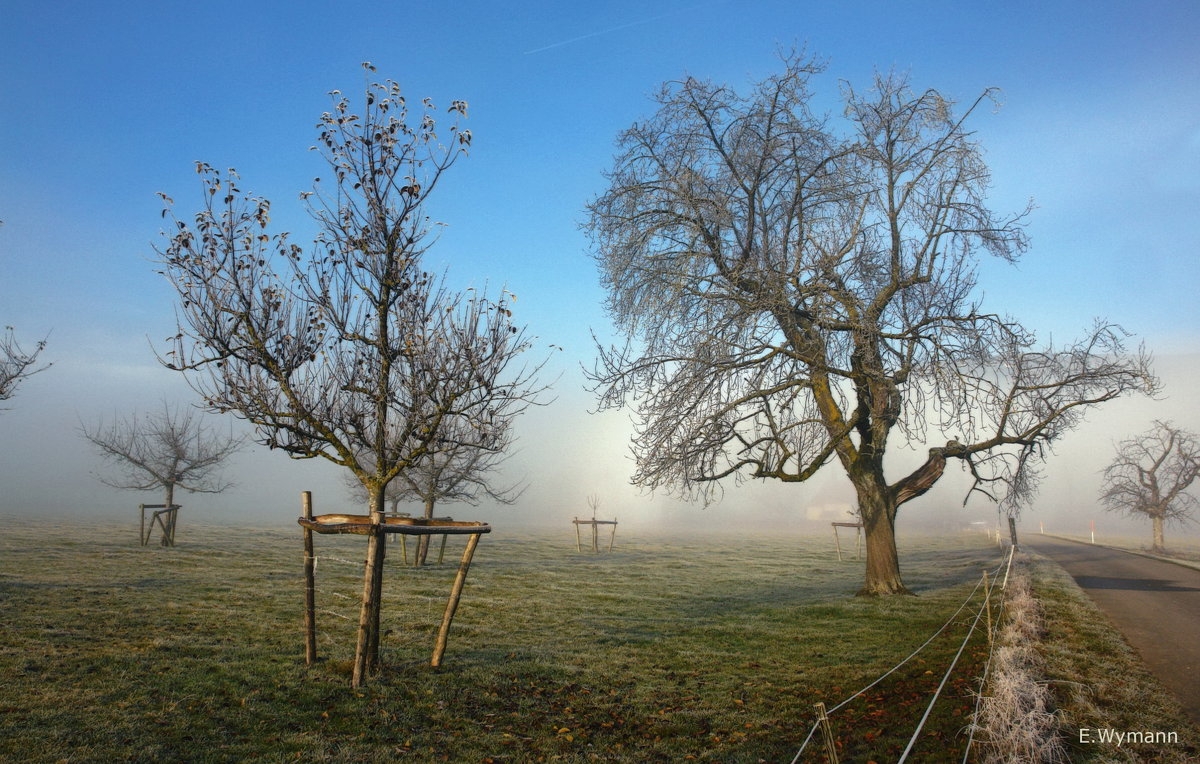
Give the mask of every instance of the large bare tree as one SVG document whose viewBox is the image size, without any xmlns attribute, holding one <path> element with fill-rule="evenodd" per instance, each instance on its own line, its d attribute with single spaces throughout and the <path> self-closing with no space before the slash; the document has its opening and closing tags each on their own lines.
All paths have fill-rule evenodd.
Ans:
<svg viewBox="0 0 1200 764">
<path fill-rule="evenodd" d="M 101 482 L 114 488 L 143 491 L 163 490 L 165 508 L 173 506 L 176 487 L 192 493 L 220 493 L 233 485 L 220 476 L 219 469 L 244 443 L 245 438 L 219 434 L 201 420 L 193 410 L 173 407 L 163 402 L 161 410 L 117 420 L 107 426 L 102 422 L 80 428 L 83 435 L 115 469 L 114 476 L 100 476 Z"/>
<path fill-rule="evenodd" d="M 286 233 L 268 233 L 270 202 L 241 192 L 235 172 L 224 174 L 199 163 L 206 202 L 190 223 L 170 215 L 174 228 L 159 256 L 180 298 L 180 331 L 163 361 L 185 373 L 211 410 L 232 412 L 255 425 L 258 441 L 298 459 L 320 457 L 347 468 L 365 486 L 371 523 L 352 683 L 359 687 L 379 663 L 379 606 L 386 535 L 381 531 L 387 487 L 449 435 L 450 422 L 467 423 L 452 430 L 465 447 L 492 448 L 490 421 L 497 396 L 526 401 L 533 395 L 531 373 L 513 364 L 530 342 L 511 322 L 510 294 L 495 299 L 448 292 L 420 261 L 437 236 L 426 204 L 472 139 L 458 123 L 468 112 L 465 101 L 450 102 L 451 124 L 445 125 L 431 100 L 410 106 L 394 81 L 368 85 L 363 102 L 353 109 L 350 100 L 334 90 L 332 109 L 320 118 L 318 149 L 332 173 L 332 189 L 301 194 L 319 231 L 309 251 L 291 242 Z"/>
<path fill-rule="evenodd" d="M 1150 517 L 1152 524 L 1154 551 L 1164 551 L 1164 525 L 1171 522 L 1182 523 L 1193 520 L 1198 504 L 1196 497 L 1186 491 L 1200 474 L 1200 442 L 1194 434 L 1163 421 L 1156 421 L 1149 432 L 1118 443 L 1116 457 L 1104 471 L 1100 499 L 1107 509 L 1136 517 Z"/>
<path fill-rule="evenodd" d="M 1011 318 L 982 310 L 976 296 L 976 265 L 981 255 L 1014 262 L 1027 247 L 1023 212 L 999 217 L 985 203 L 989 171 L 965 122 L 990 93 L 961 109 L 937 91 L 914 92 L 901 75 L 879 75 L 868 93 L 844 86 L 845 120 L 837 125 L 811 111 L 810 79 L 821 67 L 792 55 L 781 73 L 758 83 L 748 95 L 693 78 L 665 84 L 657 96 L 658 112 L 622 132 L 608 190 L 590 205 L 590 229 L 611 315 L 628 340 L 624 347 L 603 348 L 592 374 L 602 409 L 633 404 L 637 413 L 635 483 L 711 497 L 724 477 L 804 482 L 832 461 L 842 467 L 856 492 L 868 546 L 864 594 L 904 593 L 893 531 L 899 507 L 930 489 L 952 458 L 971 470 L 974 490 L 1016 506 L 1028 496 L 1047 446 L 1076 424 L 1088 407 L 1155 384 L 1144 353 L 1127 351 L 1120 328 L 1099 322 L 1076 343 L 1038 349 L 1033 334 Z M 934 443 L 920 467 L 899 470 L 884 457 L 895 442 L 910 446 Z"/>
<path fill-rule="evenodd" d="M 3 335 L 0 335 L 0 401 L 9 400 L 15 392 L 19 384 L 26 378 L 47 368 L 49 364 L 37 367 L 37 358 L 47 344 L 45 339 L 38 341 L 31 351 L 23 350 L 16 340 L 13 327 L 5 326 Z"/>
</svg>

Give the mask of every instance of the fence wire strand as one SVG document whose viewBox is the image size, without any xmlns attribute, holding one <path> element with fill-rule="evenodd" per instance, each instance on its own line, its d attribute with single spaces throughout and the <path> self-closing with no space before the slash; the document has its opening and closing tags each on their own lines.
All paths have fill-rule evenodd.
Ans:
<svg viewBox="0 0 1200 764">
<path fill-rule="evenodd" d="M 869 684 L 826 711 L 826 715 L 830 716 L 877 685 L 908 662 L 922 651 L 955 621 L 970 602 L 983 583 L 982 577 L 951 617 L 921 645 L 909 655 Z M 1004 581 L 1000 590 L 1005 591 L 1015 548 L 1010 546 L 1006 561 L 1002 560 L 989 574 L 995 579 L 1002 568 L 1005 572 Z M 994 583 L 985 593 L 984 601 L 967 636 L 950 666 L 951 671 L 971 635 L 974 631 L 979 618 L 987 604 L 988 597 L 995 587 Z M 790 764 L 796 764 L 812 739 L 819 725 L 819 721 L 813 724 L 807 736 L 800 746 Z M 917 730 L 909 744 L 910 749 L 932 707 L 931 703 Z M 934 695 L 934 703 L 949 675 L 949 670 Z"/>
</svg>

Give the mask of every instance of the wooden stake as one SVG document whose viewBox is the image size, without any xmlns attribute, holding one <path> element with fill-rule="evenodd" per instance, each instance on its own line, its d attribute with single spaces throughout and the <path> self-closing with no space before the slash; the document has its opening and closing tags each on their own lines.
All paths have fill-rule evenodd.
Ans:
<svg viewBox="0 0 1200 764">
<path fill-rule="evenodd" d="M 840 547 L 840 541 L 838 532 L 836 524 L 833 528 L 835 535 L 835 543 L 837 551 L 837 555 L 838 561 L 842 561 L 842 557 Z"/>
<path fill-rule="evenodd" d="M 581 553 L 581 540 L 580 535 L 579 522 L 577 517 L 575 517 L 573 522 L 574 522 L 576 530 L 577 542 L 577 551 Z"/>
<path fill-rule="evenodd" d="M 442 538 L 438 558 L 438 563 L 440 566 L 443 562 L 448 536 L 448 534 L 442 534 Z"/>
<path fill-rule="evenodd" d="M 450 626 L 459 602 L 473 555 L 481 534 L 475 533 L 470 535 L 458 572 L 456 576 L 437 637 L 431 661 L 431 667 L 440 667 L 446 647 Z"/>
<path fill-rule="evenodd" d="M 987 618 L 987 631 L 989 646 L 991 650 L 993 637 L 992 632 L 992 616 L 990 602 L 990 598 L 991 590 L 989 586 L 987 569 L 983 570 L 983 585 Z"/>
<path fill-rule="evenodd" d="M 610 543 L 608 551 L 611 554 L 613 548 L 613 544 L 615 540 L 615 534 L 617 523 L 616 518 L 614 518 L 610 539 Z"/>
<path fill-rule="evenodd" d="M 831 727 L 827 714 L 824 702 L 819 702 L 815 704 L 817 712 L 819 725 L 822 730 L 822 734 L 826 747 L 828 760 L 830 764 L 839 764 L 839 760 Z"/>
<path fill-rule="evenodd" d="M 309 527 L 304 527 L 304 563 L 305 597 L 304 623 L 305 635 L 305 657 L 306 665 L 311 665 L 317 661 L 315 610 L 315 561 L 313 543 L 313 532 Z M 312 501 L 311 492 L 305 490 L 301 495 L 303 517 L 309 520 L 313 519 Z"/>
<path fill-rule="evenodd" d="M 139 507 L 141 516 L 141 529 L 139 535 L 140 545 L 145 547 L 146 543 L 145 520 L 145 505 L 140 503 Z"/>
</svg>

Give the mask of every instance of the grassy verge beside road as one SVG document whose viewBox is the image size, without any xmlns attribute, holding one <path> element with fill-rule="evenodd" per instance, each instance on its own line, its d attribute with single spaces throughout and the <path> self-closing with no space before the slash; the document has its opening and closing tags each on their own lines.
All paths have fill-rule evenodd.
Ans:
<svg viewBox="0 0 1200 764">
<path fill-rule="evenodd" d="M 1053 692 L 1060 716 L 1060 728 L 1072 762 L 1191 762 L 1200 760 L 1200 730 L 1189 721 L 1175 699 L 1146 669 L 1137 655 L 1096 606 L 1062 568 L 1047 559 L 1034 555 L 1031 564 L 1035 591 L 1043 607 L 1045 634 L 1038 648 L 1045 661 L 1045 674 Z M 1112 732 L 1177 733 L 1178 742 L 1102 742 L 1097 739 Z"/>
</svg>

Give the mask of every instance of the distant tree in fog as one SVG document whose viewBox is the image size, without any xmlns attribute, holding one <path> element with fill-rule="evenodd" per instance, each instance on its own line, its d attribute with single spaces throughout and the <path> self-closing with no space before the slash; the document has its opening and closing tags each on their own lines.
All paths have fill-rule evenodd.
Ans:
<svg viewBox="0 0 1200 764">
<path fill-rule="evenodd" d="M 456 428 L 474 429 L 477 425 L 462 419 L 453 419 L 446 423 L 446 432 L 430 443 L 427 451 L 386 487 L 384 497 L 392 513 L 397 513 L 400 502 L 416 502 L 422 505 L 422 518 L 433 518 L 438 503 L 463 503 L 474 507 L 486 498 L 502 504 L 512 504 L 522 495 L 525 486 L 519 483 L 501 485 L 497 483 L 497 471 L 508 460 L 513 439 L 511 428 L 515 415 L 525 408 L 525 402 L 511 401 L 501 397 L 492 403 L 492 414 L 489 421 L 490 434 L 487 448 L 476 447 L 477 436 L 468 432 L 455 432 Z M 368 498 L 367 491 L 360 481 L 351 474 L 346 474 L 343 481 L 354 500 L 365 502 Z M 416 564 L 423 564 L 429 541 L 429 536 L 420 536 L 415 556 Z M 479 393 L 488 394 L 486 388 Z"/>
<path fill-rule="evenodd" d="M 220 493 L 233 485 L 219 476 L 218 470 L 243 444 L 244 438 L 217 434 L 191 410 L 181 410 L 163 402 L 161 411 L 140 415 L 136 413 L 106 426 L 102 421 L 91 427 L 81 427 L 82 434 L 114 468 L 113 476 L 99 476 L 100 481 L 114 488 L 143 491 L 163 490 L 165 506 L 173 506 L 175 488 L 194 493 Z"/>
<path fill-rule="evenodd" d="M 1117 448 L 1117 456 L 1103 473 L 1101 501 L 1109 511 L 1121 512 L 1133 517 L 1147 516 L 1152 520 L 1153 550 L 1164 551 L 1164 525 L 1169 522 L 1182 523 L 1192 520 L 1199 502 L 1187 490 L 1200 474 L 1200 445 L 1195 434 L 1178 428 L 1167 422 L 1157 421 L 1149 432 L 1121 442 Z"/>
<path fill-rule="evenodd" d="M 46 345 L 46 339 L 39 341 L 31 351 L 24 351 L 15 339 L 13 327 L 7 326 L 0 338 L 0 401 L 9 400 L 22 380 L 49 367 L 50 363 L 36 368 L 37 358 Z"/>
</svg>

